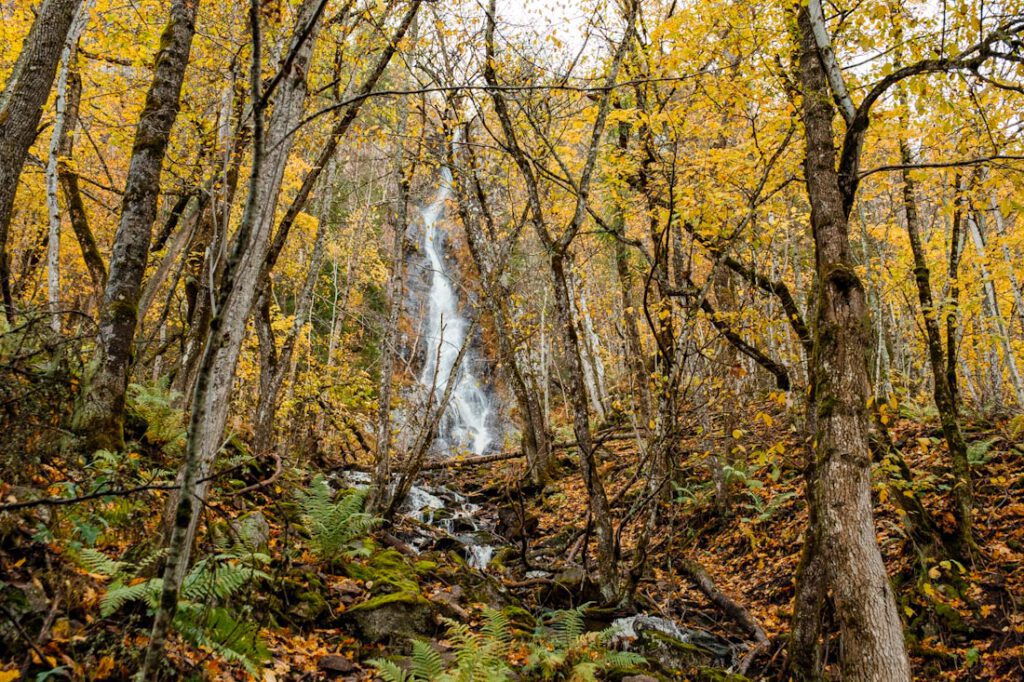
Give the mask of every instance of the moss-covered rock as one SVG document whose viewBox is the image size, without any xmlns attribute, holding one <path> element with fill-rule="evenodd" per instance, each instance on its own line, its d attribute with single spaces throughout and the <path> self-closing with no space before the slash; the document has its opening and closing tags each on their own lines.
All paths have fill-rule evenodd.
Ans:
<svg viewBox="0 0 1024 682">
<path fill-rule="evenodd" d="M 435 606 L 418 593 L 402 591 L 378 595 L 349 608 L 346 614 L 355 623 L 363 637 L 370 642 L 392 641 L 396 639 L 410 639 L 418 636 L 433 635 L 435 628 Z"/>
</svg>

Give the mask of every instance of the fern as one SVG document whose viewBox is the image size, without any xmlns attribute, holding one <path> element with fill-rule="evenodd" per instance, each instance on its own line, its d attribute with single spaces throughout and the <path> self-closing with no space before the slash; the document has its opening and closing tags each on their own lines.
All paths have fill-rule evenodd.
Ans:
<svg viewBox="0 0 1024 682">
<path fill-rule="evenodd" d="M 128 566 L 127 562 L 116 561 L 112 559 L 104 553 L 92 548 L 83 548 L 78 553 L 76 558 L 78 562 L 84 569 L 90 573 L 101 575 L 107 577 L 114 577 L 120 575 Z"/>
<path fill-rule="evenodd" d="M 226 661 L 242 665 L 252 676 L 259 677 L 259 665 L 269 658 L 269 652 L 259 639 L 257 626 L 250 622 L 242 622 L 226 609 L 221 607 L 209 609 L 204 605 L 187 603 L 184 608 L 180 608 L 175 619 L 175 626 L 184 637 L 196 645 L 214 652 Z"/>
<path fill-rule="evenodd" d="M 362 511 L 368 491 L 364 489 L 347 493 L 337 502 L 333 501 L 334 494 L 324 477 L 318 475 L 312 482 L 309 488 L 297 494 L 303 517 L 303 521 L 310 536 L 314 553 L 325 561 L 332 562 L 340 558 L 353 556 L 358 550 L 352 544 L 358 539 L 364 536 L 378 524 L 380 520 Z"/>
<path fill-rule="evenodd" d="M 447 638 L 452 646 L 452 661 L 446 665 L 440 654 L 426 642 L 415 642 L 407 671 L 391 661 L 377 659 L 369 661 L 384 682 L 504 682 L 514 678 L 507 659 L 518 643 L 506 613 L 488 608 L 484 613 L 485 622 L 478 632 L 463 623 L 447 620 Z M 646 666 L 644 657 L 636 653 L 616 651 L 607 647 L 612 630 L 586 631 L 583 606 L 574 609 L 552 612 L 525 642 L 529 655 L 524 674 L 514 679 L 558 680 L 586 682 L 599 680 L 598 675 L 612 671 L 629 671 Z"/>
<path fill-rule="evenodd" d="M 977 466 L 987 463 L 992 457 L 989 452 L 994 444 L 1000 440 L 1000 436 L 996 436 L 987 440 L 981 440 L 973 442 L 968 445 L 967 456 L 970 464 Z"/>
<path fill-rule="evenodd" d="M 481 635 L 489 641 L 494 643 L 500 654 L 504 656 L 510 648 L 513 640 L 511 632 L 511 627 L 507 614 L 499 610 L 488 608 L 484 610 L 485 623 L 481 630 Z"/>
<path fill-rule="evenodd" d="M 195 645 L 213 652 L 226 661 L 241 665 L 252 675 L 258 677 L 258 667 L 269 656 L 260 640 L 255 626 L 238 620 L 223 605 L 254 578 L 270 578 L 267 574 L 251 565 L 244 565 L 230 552 L 199 560 L 184 578 L 174 626 L 183 637 Z M 129 603 L 141 602 L 155 610 L 161 596 L 163 583 L 161 578 L 144 579 L 140 575 L 162 556 L 163 551 L 150 555 L 137 564 L 115 560 L 95 549 L 82 549 L 77 556 L 78 563 L 89 572 L 113 579 L 100 602 L 101 616 L 108 617 Z"/>
<path fill-rule="evenodd" d="M 551 627 L 555 635 L 556 646 L 572 647 L 585 632 L 584 611 L 590 604 L 582 604 L 578 608 L 554 612 L 550 619 Z"/>
<path fill-rule="evenodd" d="M 429 680 L 439 679 L 444 675 L 445 666 L 439 652 L 432 646 L 422 641 L 414 641 L 410 673 L 414 679 Z"/>
<path fill-rule="evenodd" d="M 368 663 L 376 668 L 377 674 L 386 682 L 412 682 L 412 679 L 408 673 L 392 661 L 384 659 L 370 659 Z"/>
<path fill-rule="evenodd" d="M 449 620 L 447 636 L 453 647 L 454 663 L 448 667 L 438 651 L 428 643 L 420 641 L 414 642 L 408 671 L 402 669 L 393 662 L 377 659 L 369 661 L 386 682 L 505 682 L 511 679 L 512 673 L 505 659 L 507 647 L 503 642 L 503 638 L 511 639 L 510 635 L 500 631 L 500 619 L 488 616 L 491 634 L 474 632 L 465 624 Z"/>
<path fill-rule="evenodd" d="M 168 389 L 166 379 L 151 385 L 131 384 L 128 390 L 128 408 L 146 423 L 146 438 L 151 442 L 164 446 L 164 450 L 170 454 L 179 454 L 183 451 L 187 435 L 183 412 L 173 405 L 177 395 Z"/>
</svg>

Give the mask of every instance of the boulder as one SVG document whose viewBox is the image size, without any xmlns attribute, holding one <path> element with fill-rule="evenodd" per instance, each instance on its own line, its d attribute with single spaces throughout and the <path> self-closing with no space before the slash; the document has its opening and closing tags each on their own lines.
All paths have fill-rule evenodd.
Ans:
<svg viewBox="0 0 1024 682">
<path fill-rule="evenodd" d="M 397 639 L 410 639 L 421 636 L 434 634 L 435 626 L 435 606 L 418 593 L 406 592 L 395 592 L 374 597 L 351 607 L 346 611 L 346 616 L 354 622 L 364 638 L 371 642 L 382 642 Z"/>
</svg>

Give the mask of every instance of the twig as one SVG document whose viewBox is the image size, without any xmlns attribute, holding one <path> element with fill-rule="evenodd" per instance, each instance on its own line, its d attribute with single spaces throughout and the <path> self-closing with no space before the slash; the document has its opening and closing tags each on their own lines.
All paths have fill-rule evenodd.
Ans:
<svg viewBox="0 0 1024 682">
<path fill-rule="evenodd" d="M 230 497 L 235 497 L 267 486 L 277 480 L 283 472 L 283 462 L 281 457 L 274 453 L 269 454 L 275 461 L 275 469 L 272 475 L 261 481 L 243 488 L 232 493 Z"/>
<path fill-rule="evenodd" d="M 52 497 L 0 505 L 0 512 L 7 511 L 12 511 L 40 506 L 64 506 L 104 497 L 133 495 L 140 492 L 176 490 L 182 487 L 178 484 L 148 484 L 131 488 L 124 488 L 100 490 L 80 496 L 68 498 L 60 498 Z M 234 472 L 247 464 L 243 463 L 201 479 L 197 482 L 210 481 Z"/>
</svg>

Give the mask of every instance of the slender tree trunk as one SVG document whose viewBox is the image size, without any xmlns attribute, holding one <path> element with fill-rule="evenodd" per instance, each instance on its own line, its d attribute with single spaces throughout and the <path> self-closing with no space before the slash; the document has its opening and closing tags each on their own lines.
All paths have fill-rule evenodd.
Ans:
<svg viewBox="0 0 1024 682">
<path fill-rule="evenodd" d="M 957 377 L 958 346 L 960 338 L 959 317 L 960 313 L 959 304 L 960 293 L 959 276 L 959 269 L 964 237 L 962 228 L 963 220 L 963 198 L 960 185 L 962 181 L 957 173 L 954 182 L 954 209 L 951 228 L 949 261 L 947 278 L 950 284 L 949 288 L 946 318 L 946 376 L 954 404 L 960 405 L 959 384 Z"/>
<path fill-rule="evenodd" d="M 393 428 L 391 420 L 395 365 L 398 354 L 398 329 L 403 303 L 405 288 L 405 256 L 404 247 L 409 228 L 410 185 L 413 168 L 405 166 L 405 147 L 399 145 L 395 170 L 397 180 L 393 219 L 393 235 L 391 251 L 391 270 L 388 283 L 388 316 L 380 342 L 382 351 L 379 384 L 376 443 L 373 478 L 367 503 L 367 509 L 374 513 L 388 513 L 394 506 L 396 495 L 405 495 L 398 490 L 394 478 Z M 408 109 L 403 107 L 399 125 L 404 129 Z M 415 458 L 418 454 L 409 453 Z"/>
<path fill-rule="evenodd" d="M 288 54 L 278 81 L 266 136 L 263 131 L 264 92 L 261 85 L 261 47 L 258 3 L 253 0 L 249 9 L 253 53 L 250 83 L 253 100 L 253 159 L 247 200 L 228 260 L 198 374 L 189 425 L 185 459 L 179 478 L 181 482 L 168 548 L 161 595 L 140 679 L 152 679 L 163 656 L 164 640 L 177 608 L 178 596 L 209 484 L 207 477 L 222 443 L 237 363 L 245 333 L 246 322 L 253 305 L 259 278 L 267 252 L 285 166 L 294 140 L 292 132 L 302 117 L 306 91 L 306 78 L 323 8 L 322 0 L 304 0 L 297 9 L 296 24 Z"/>
<path fill-rule="evenodd" d="M 493 217 L 486 192 L 476 176 L 471 146 L 466 144 L 467 164 L 456 173 L 456 157 L 454 148 L 448 162 L 453 170 L 453 186 L 455 193 L 457 210 L 465 232 L 469 250 L 478 271 L 485 306 L 492 319 L 498 346 L 499 360 L 513 393 L 520 415 L 522 432 L 521 445 L 529 467 L 529 475 L 534 484 L 540 485 L 547 481 L 553 467 L 552 455 L 545 417 L 538 391 L 529 377 L 524 360 L 516 353 L 510 312 L 507 304 L 508 292 L 500 283 L 507 261 L 518 240 L 522 223 L 516 224 L 511 235 L 505 236 L 503 243 L 493 244 L 496 234 Z M 472 213 L 463 175 L 472 175 L 471 182 L 475 191 L 476 207 L 487 223 L 489 228 L 486 234 Z"/>
<path fill-rule="evenodd" d="M 83 438 L 88 449 L 122 450 L 125 393 L 134 349 L 134 337 L 138 321 L 138 305 L 160 190 L 161 167 L 180 103 L 180 95 L 194 34 L 198 0 L 175 0 L 170 7 L 170 17 L 161 37 L 154 74 L 136 130 L 121 211 L 121 218 L 115 238 L 108 279 L 100 312 L 99 334 L 83 392 L 74 417 L 74 428 Z"/>
<path fill-rule="evenodd" d="M 573 413 L 573 423 L 581 471 L 588 496 L 595 532 L 598 575 L 602 595 L 609 603 L 618 597 L 619 579 L 614 548 L 614 536 L 609 505 L 605 489 L 598 470 L 598 460 L 591 436 L 586 387 L 580 345 L 575 322 L 572 318 L 572 303 L 564 255 L 556 252 L 550 256 L 550 265 L 553 277 L 556 310 L 559 325 L 562 330 L 563 349 L 568 368 L 567 388 Z"/>
<path fill-rule="evenodd" d="M 186 255 L 185 293 L 187 308 L 188 331 L 174 387 L 182 394 L 185 409 L 190 407 L 197 373 L 212 316 L 213 298 L 220 282 L 226 259 L 224 252 L 227 235 L 227 225 L 237 189 L 241 166 L 249 141 L 248 128 L 242 128 L 225 157 L 221 182 L 214 185 L 214 190 L 208 200 L 203 202 L 196 228 Z M 245 97 L 240 93 L 238 100 L 239 106 Z"/>
<path fill-rule="evenodd" d="M 972 526 L 973 492 L 966 444 L 959 425 L 959 408 L 950 385 L 939 327 L 939 313 L 932 295 L 929 270 L 921 240 L 914 182 L 909 169 L 902 170 L 904 206 L 907 232 L 914 261 L 914 273 L 926 334 L 928 356 L 932 371 L 934 400 L 949 453 L 954 481 L 952 492 L 957 529 L 959 552 L 962 558 L 968 558 L 977 552 Z M 914 162 L 907 142 L 900 141 L 902 164 L 908 165 Z"/>
<path fill-rule="evenodd" d="M 261 362 L 261 388 L 254 423 L 254 446 L 257 452 L 269 452 L 273 446 L 274 429 L 281 389 L 287 382 L 294 367 L 293 358 L 295 347 L 308 319 L 308 313 L 319 278 L 324 252 L 326 237 L 329 230 L 328 212 L 325 208 L 326 202 L 322 201 L 316 239 L 310 258 L 306 277 L 296 303 L 292 325 L 276 356 L 275 363 L 265 369 Z M 272 329 L 267 342 L 271 345 L 275 344 Z M 324 193 L 332 190 L 329 182 Z M 262 378 L 264 373 L 269 374 L 265 382 Z"/>
<path fill-rule="evenodd" d="M 738 351 L 734 343 L 726 342 L 722 344 L 715 361 L 720 371 L 724 394 L 722 424 L 723 443 L 727 443 L 724 457 L 730 469 L 737 466 L 737 457 L 733 444 L 732 434 L 737 424 L 737 418 L 740 413 L 737 399 L 740 394 L 740 382 L 736 375 L 740 368 Z M 714 269 L 712 285 L 719 311 L 732 315 L 737 309 L 735 287 L 731 271 L 720 265 Z M 729 476 L 721 475 L 717 486 L 716 503 L 719 513 L 727 514 L 731 508 L 733 482 Z"/>
<path fill-rule="evenodd" d="M 814 470 L 811 518 L 816 525 L 807 532 L 813 554 L 819 555 L 840 630 L 842 676 L 845 681 L 909 682 L 911 675 L 894 594 L 877 544 L 871 502 L 868 400 L 871 396 L 867 372 L 867 350 L 871 340 L 864 288 L 853 266 L 843 194 L 840 187 L 832 125 L 835 110 L 806 5 L 797 10 L 800 51 L 798 77 L 803 96 L 802 113 L 806 143 L 805 179 L 810 200 L 818 282 L 814 347 L 811 364 L 810 410 L 814 410 Z M 820 589 L 805 577 L 797 587 L 797 604 L 809 600 L 808 591 Z M 794 630 L 815 628 L 813 623 L 794 623 Z"/>
<path fill-rule="evenodd" d="M 51 327 L 57 334 L 61 331 L 60 304 L 60 254 L 61 220 L 58 193 L 58 169 L 61 157 L 69 154 L 72 148 L 71 141 L 77 121 L 77 111 L 68 104 L 73 93 L 69 94 L 70 75 L 73 70 L 79 37 L 87 21 L 91 2 L 86 0 L 77 10 L 63 47 L 61 55 L 61 62 L 57 78 L 55 107 L 56 111 L 48 152 L 45 172 L 49 230 L 47 256 L 47 298 L 52 314 Z"/>
<path fill-rule="evenodd" d="M 60 152 L 57 165 L 57 175 L 71 226 L 81 251 L 82 257 L 92 282 L 97 300 L 101 298 L 106 284 L 107 274 L 106 267 L 92 232 L 79 187 L 77 174 L 68 162 L 73 155 L 75 138 L 74 133 L 78 123 L 82 85 L 80 76 L 73 60 L 67 74 L 67 99 L 65 115 L 66 144 Z"/>
<path fill-rule="evenodd" d="M 1007 368 L 1017 405 L 1024 408 L 1024 385 L 1006 325 L 1000 311 L 996 289 L 986 262 L 987 256 L 984 229 L 984 219 L 981 211 L 973 210 L 973 220 L 968 221 L 969 233 L 978 255 L 978 263 L 982 276 L 982 285 L 992 324 L 994 325 L 996 337 L 1002 351 L 1003 361 Z"/>
<path fill-rule="evenodd" d="M 630 265 L 629 251 L 625 242 L 626 218 L 625 207 L 616 201 L 613 207 L 611 226 L 616 233 L 614 237 L 614 257 L 620 293 L 620 302 L 623 312 L 623 324 L 625 340 L 626 365 L 629 371 L 631 389 L 630 394 L 639 396 L 638 405 L 642 423 L 647 425 L 654 415 L 648 374 L 644 360 L 644 354 L 637 319 L 637 306 L 634 293 L 635 281 Z M 619 152 L 624 155 L 628 153 L 630 128 L 627 123 L 620 121 L 617 132 L 617 144 Z"/>
<path fill-rule="evenodd" d="M 586 297 L 585 286 L 573 266 L 570 270 L 570 291 L 573 308 L 573 316 L 579 326 L 578 335 L 580 339 L 584 373 L 589 399 L 599 424 L 606 420 L 607 391 L 605 386 L 604 367 L 600 355 L 599 340 L 595 331 Z"/>
<path fill-rule="evenodd" d="M 47 100 L 68 33 L 81 0 L 44 0 L 0 98 L 0 295 L 4 312 L 9 322 L 13 320 L 14 306 L 11 285 L 10 255 L 8 251 L 8 237 L 19 178 L 29 150 L 35 139 L 44 104 Z"/>
</svg>

